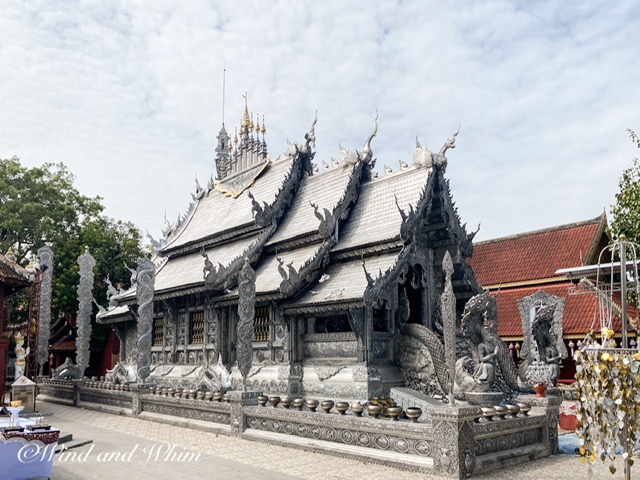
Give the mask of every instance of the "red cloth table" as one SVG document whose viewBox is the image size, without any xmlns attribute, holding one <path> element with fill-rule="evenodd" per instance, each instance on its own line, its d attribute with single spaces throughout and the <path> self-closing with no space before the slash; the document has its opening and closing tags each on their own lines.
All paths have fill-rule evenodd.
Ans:
<svg viewBox="0 0 640 480">
<path fill-rule="evenodd" d="M 50 478 L 53 465 L 55 451 L 59 439 L 60 431 L 53 428 L 49 430 L 16 432 L 0 433 L 0 480 L 17 480 L 35 477 L 45 477 Z M 21 425 L 24 426 L 32 422 L 21 419 Z"/>
</svg>

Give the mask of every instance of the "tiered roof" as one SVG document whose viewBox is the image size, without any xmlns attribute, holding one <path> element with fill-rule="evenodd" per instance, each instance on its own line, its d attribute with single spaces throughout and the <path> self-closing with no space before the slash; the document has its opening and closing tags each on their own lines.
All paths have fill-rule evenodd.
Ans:
<svg viewBox="0 0 640 480">
<path fill-rule="evenodd" d="M 207 291 L 217 302 L 232 302 L 237 299 L 236 282 L 240 267 L 247 257 L 256 271 L 256 292 L 259 300 L 278 298 L 285 309 L 320 304 L 340 304 L 363 301 L 365 290 L 378 280 L 406 266 L 399 259 L 411 240 L 401 237 L 402 230 L 423 229 L 425 235 L 435 235 L 420 222 L 416 223 L 414 211 L 427 218 L 433 196 L 450 195 L 443 174 L 446 164 L 445 150 L 452 148 L 455 135 L 437 155 L 419 146 L 420 158 L 412 166 L 404 165 L 401 170 L 378 179 L 373 173 L 371 143 L 378 126 L 365 142 L 361 152 L 348 152 L 342 148 L 341 159 L 330 168 L 325 161 L 323 172 L 313 165 L 314 122 L 302 145 L 289 145 L 285 154 L 273 162 L 252 138 L 252 131 L 245 112 L 241 132 L 241 140 L 235 151 L 224 127 L 218 137 L 218 172 L 224 171 L 224 176 L 208 183 L 206 189 L 197 185 L 194 202 L 186 216 L 175 226 L 168 224 L 164 241 L 157 251 L 156 263 L 155 298 L 160 299 Z M 438 198 L 436 216 L 445 207 L 452 211 L 436 226 L 444 237 L 464 243 L 469 242 L 449 199 Z M 126 317 L 129 310 L 121 306 L 135 303 L 135 289 L 117 296 L 120 306 L 100 316 L 105 323 Z M 465 270 L 462 254 L 453 252 Z"/>
</svg>

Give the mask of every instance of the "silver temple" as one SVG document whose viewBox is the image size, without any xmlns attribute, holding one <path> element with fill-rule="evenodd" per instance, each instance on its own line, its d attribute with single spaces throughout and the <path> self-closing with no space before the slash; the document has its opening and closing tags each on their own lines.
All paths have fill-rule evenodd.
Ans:
<svg viewBox="0 0 640 480">
<path fill-rule="evenodd" d="M 247 439 L 297 445 L 314 450 L 321 439 L 331 452 L 454 478 L 464 478 L 556 453 L 559 397 L 533 398 L 506 346 L 497 335 L 496 299 L 483 291 L 467 261 L 473 253 L 472 238 L 458 217 L 445 176 L 448 150 L 454 148 L 457 131 L 436 154 L 417 142 L 412 166 L 402 162 L 398 173 L 386 166 L 383 178 L 375 174 L 372 142 L 377 132 L 377 123 L 360 151 L 350 152 L 341 147 L 340 160 L 322 161 L 322 171 L 314 163 L 316 118 L 301 144 L 289 144 L 284 154 L 273 161 L 267 151 L 265 125 L 254 124 L 246 103 L 241 125 L 232 139 L 223 125 L 217 138 L 215 165 L 217 176 L 203 187 L 197 180 L 192 204 L 174 225 L 165 219 L 164 239 L 154 243 L 153 265 L 145 267 L 149 282 L 133 269 L 130 289 L 122 292 L 110 287 L 108 308 L 97 315 L 98 322 L 113 326 L 121 342 L 121 360 L 107 375 L 106 381 L 62 380 L 79 376 L 68 372 L 39 385 L 44 397 L 82 406 L 141 416 L 149 415 L 207 421 L 215 431 Z M 531 356 L 556 368 L 553 351 L 561 321 L 561 308 L 555 308 L 552 322 L 541 312 L 530 337 Z M 374 397 L 391 396 L 418 423 L 385 421 L 358 415 Z M 326 413 L 340 404 L 341 414 L 316 414 L 317 397 Z M 268 400 L 274 408 L 258 407 Z"/>
</svg>

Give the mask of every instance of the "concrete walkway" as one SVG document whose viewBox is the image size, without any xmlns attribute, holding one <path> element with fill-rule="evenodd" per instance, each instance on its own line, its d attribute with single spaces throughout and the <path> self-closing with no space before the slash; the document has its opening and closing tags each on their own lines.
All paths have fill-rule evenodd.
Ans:
<svg viewBox="0 0 640 480">
<path fill-rule="evenodd" d="M 93 444 L 65 451 L 55 457 L 52 480 L 88 480 L 110 478 L 144 479 L 203 478 L 257 479 L 264 480 L 278 479 L 347 480 L 404 480 L 441 478 L 348 459 L 237 439 L 221 435 L 143 420 L 43 402 L 39 402 L 37 409 L 54 414 L 47 419 L 52 425 L 74 435 L 74 440 L 93 439 Z M 482 480 L 540 480 L 589 479 L 588 466 L 581 464 L 579 457 L 568 455 L 556 456 L 476 478 Z M 618 463 L 618 471 L 614 476 L 609 473 L 609 464 L 598 463 L 593 468 L 593 479 L 622 479 L 622 469 Z"/>
</svg>

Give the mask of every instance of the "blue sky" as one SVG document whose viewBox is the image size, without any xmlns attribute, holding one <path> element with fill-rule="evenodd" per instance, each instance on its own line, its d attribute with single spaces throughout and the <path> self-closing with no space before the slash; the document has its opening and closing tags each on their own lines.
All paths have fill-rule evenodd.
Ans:
<svg viewBox="0 0 640 480">
<path fill-rule="evenodd" d="M 102 195 L 108 216 L 132 221 L 158 238 L 165 210 L 171 220 L 186 210 L 197 178 L 205 182 L 214 171 L 215 138 L 222 122 L 222 71 L 227 65 L 225 120 L 228 130 L 239 124 L 246 90 L 250 109 L 266 119 L 268 145 L 274 159 L 285 150 L 287 141 L 301 142 L 317 110 L 317 163 L 339 156 L 338 143 L 351 150 L 361 148 L 379 112 L 379 130 L 372 146 L 381 173 L 385 164 L 397 171 L 400 159 L 410 163 L 416 136 L 436 152 L 461 123 L 456 149 L 449 152 L 448 175 L 461 218 L 473 230 L 481 222 L 480 240 L 595 217 L 613 202 L 620 174 L 638 153 L 626 134 L 627 126 L 640 131 L 640 62 L 636 59 L 640 37 L 640 4 L 632 1 L 475 2 L 397 1 L 306 2 L 293 0 L 257 1 L 43 1 L 0 0 L 0 157 L 18 156 L 26 166 L 63 161 L 77 176 L 77 188 L 86 195 Z"/>
</svg>

